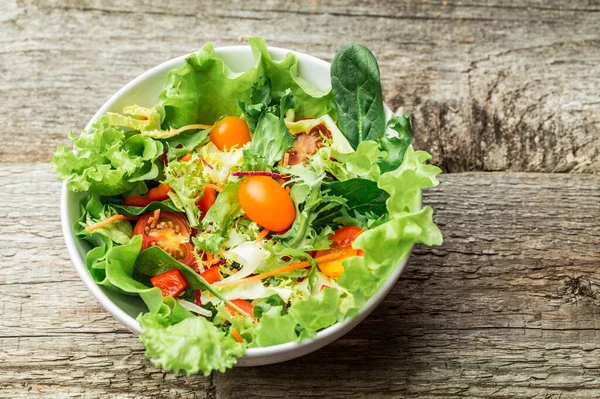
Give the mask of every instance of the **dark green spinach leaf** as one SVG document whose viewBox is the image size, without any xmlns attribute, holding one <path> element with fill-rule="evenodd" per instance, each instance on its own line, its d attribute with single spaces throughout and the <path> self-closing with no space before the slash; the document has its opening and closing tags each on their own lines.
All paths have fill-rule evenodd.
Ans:
<svg viewBox="0 0 600 399">
<path fill-rule="evenodd" d="M 331 67 L 331 81 L 338 117 L 338 124 L 342 132 L 355 150 L 362 141 L 369 140 L 377 140 L 384 135 L 386 123 L 379 69 L 376 59 L 372 53 L 362 45 L 353 44 L 344 47 L 337 52 Z"/>
</svg>

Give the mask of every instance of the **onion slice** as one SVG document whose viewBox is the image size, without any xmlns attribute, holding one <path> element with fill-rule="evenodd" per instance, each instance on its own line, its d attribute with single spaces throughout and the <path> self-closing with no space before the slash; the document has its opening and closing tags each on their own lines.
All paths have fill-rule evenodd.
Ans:
<svg viewBox="0 0 600 399">
<path fill-rule="evenodd" d="M 209 317 L 213 314 L 208 310 L 203 308 L 191 302 L 178 298 L 177 297 L 177 302 L 183 307 L 191 312 L 207 317 Z"/>
</svg>

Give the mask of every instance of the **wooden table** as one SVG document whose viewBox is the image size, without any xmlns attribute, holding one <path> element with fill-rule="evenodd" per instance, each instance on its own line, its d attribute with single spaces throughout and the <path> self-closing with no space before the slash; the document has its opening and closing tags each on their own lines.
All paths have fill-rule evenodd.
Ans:
<svg viewBox="0 0 600 399">
<path fill-rule="evenodd" d="M 600 4 L 593 0 L 577 2 L 552 1 L 455 2 L 369 1 L 214 1 L 82 0 L 5 0 L 0 3 L 0 163 L 0 397 L 239 398 L 295 397 L 490 397 L 575 398 L 600 397 L 600 62 Z M 445 235 L 445 244 L 438 248 L 416 247 L 406 272 L 382 305 L 362 324 L 339 341 L 306 357 L 274 366 L 235 369 L 223 375 L 178 377 L 151 366 L 138 339 L 108 314 L 85 289 L 70 263 L 59 227 L 59 187 L 48 162 L 57 145 L 65 143 L 68 130 L 80 131 L 100 105 L 123 84 L 156 64 L 197 49 L 208 40 L 220 45 L 241 44 L 250 35 L 262 35 L 270 45 L 297 49 L 330 61 L 339 46 L 361 41 L 379 57 L 386 100 L 395 111 L 401 107 L 413 113 L 417 147 L 429 150 L 446 172 L 440 187 L 424 195 Z"/>
</svg>

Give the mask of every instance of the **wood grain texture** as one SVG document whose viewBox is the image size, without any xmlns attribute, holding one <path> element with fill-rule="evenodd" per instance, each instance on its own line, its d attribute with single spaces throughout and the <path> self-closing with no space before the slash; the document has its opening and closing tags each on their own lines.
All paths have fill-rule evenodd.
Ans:
<svg viewBox="0 0 600 399">
<path fill-rule="evenodd" d="M 321 397 L 326 392 L 331 398 L 392 397 L 592 398 L 600 394 L 600 175 L 473 173 L 444 175 L 440 187 L 425 193 L 424 202 L 435 207 L 435 218 L 446 238 L 442 248 L 417 247 L 398 285 L 371 316 L 348 335 L 316 353 L 278 365 L 236 369 L 209 377 L 176 377 L 153 367 L 143 354 L 143 346 L 89 295 L 72 267 L 62 241 L 58 214 L 60 185 L 47 164 L 3 164 L 0 173 L 0 227 L 0 397 L 91 397 L 144 398 L 163 397 L 232 398 Z"/>
<path fill-rule="evenodd" d="M 125 83 L 149 68 L 174 57 L 197 50 L 204 42 L 213 41 L 218 45 L 241 44 L 251 35 L 263 36 L 270 45 L 296 49 L 330 61 L 338 47 L 354 41 L 367 45 L 379 58 L 385 97 L 393 109 L 411 111 L 417 135 L 416 146 L 433 152 L 435 162 L 450 172 L 471 171 L 600 172 L 600 3 L 596 0 L 567 2 L 538 0 L 490 2 L 474 1 L 317 1 L 249 0 L 228 2 L 175 0 L 164 3 L 146 0 L 7 0 L 0 3 L 0 95 L 4 101 L 0 121 L 0 135 L 8 138 L 0 149 L 0 162 L 48 161 L 57 144 L 65 143 L 68 130 L 80 131 L 102 103 Z"/>
</svg>

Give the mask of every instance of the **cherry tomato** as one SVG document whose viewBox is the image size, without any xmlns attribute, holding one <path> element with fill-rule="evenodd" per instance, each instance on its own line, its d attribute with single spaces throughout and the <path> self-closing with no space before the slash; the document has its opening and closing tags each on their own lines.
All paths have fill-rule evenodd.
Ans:
<svg viewBox="0 0 600 399">
<path fill-rule="evenodd" d="M 192 267 L 196 266 L 196 260 L 193 253 L 194 247 L 189 243 L 191 230 L 185 219 L 176 213 L 169 211 L 161 211 L 157 221 L 154 217 L 155 212 L 151 211 L 143 215 L 136 224 L 133 231 L 134 235 L 142 234 L 143 238 L 142 245 L 142 250 L 155 245 L 159 246 L 173 257 L 180 262 Z"/>
<path fill-rule="evenodd" d="M 179 269 L 173 269 L 153 277 L 150 279 L 152 284 L 156 287 L 160 289 L 163 296 L 170 296 L 175 297 L 179 295 L 187 288 L 188 284 L 182 273 Z"/>
<path fill-rule="evenodd" d="M 322 256 L 337 250 L 351 248 L 354 241 L 363 231 L 359 226 L 346 226 L 335 231 L 330 237 L 333 242 L 331 245 L 331 249 L 317 251 L 316 257 Z M 318 263 L 319 270 L 324 274 L 332 278 L 338 278 L 343 274 L 344 270 L 342 263 L 346 258 L 341 258 L 330 261 Z M 363 255 L 362 250 L 358 250 L 358 256 Z"/>
<path fill-rule="evenodd" d="M 246 122 L 239 118 L 232 116 L 226 116 L 214 126 L 210 132 L 210 139 L 217 148 L 222 151 L 237 147 L 239 148 L 251 140 L 249 128 Z"/>
<path fill-rule="evenodd" d="M 207 283 L 212 284 L 217 281 L 221 281 L 221 277 L 218 266 L 212 266 L 207 270 L 202 273 L 201 272 L 201 277 L 205 279 Z"/>
<path fill-rule="evenodd" d="M 245 300 L 241 299 L 234 299 L 229 302 L 231 302 L 242 310 L 250 315 L 250 317 L 254 318 L 253 307 L 253 305 L 249 302 Z M 225 307 L 230 314 L 233 315 L 239 314 L 239 312 L 230 306 L 229 305 L 225 305 Z"/>
<path fill-rule="evenodd" d="M 242 209 L 250 219 L 254 221 L 263 227 L 274 232 L 280 232 L 290 227 L 294 221 L 296 211 L 291 197 L 279 183 L 270 177 L 266 176 L 252 176 L 241 182 L 239 187 L 238 198 Z"/>
<path fill-rule="evenodd" d="M 216 189 L 210 186 L 206 186 L 204 190 L 202 198 L 196 203 L 201 212 L 201 218 L 203 219 L 208 211 L 216 201 L 217 194 Z"/>
</svg>

